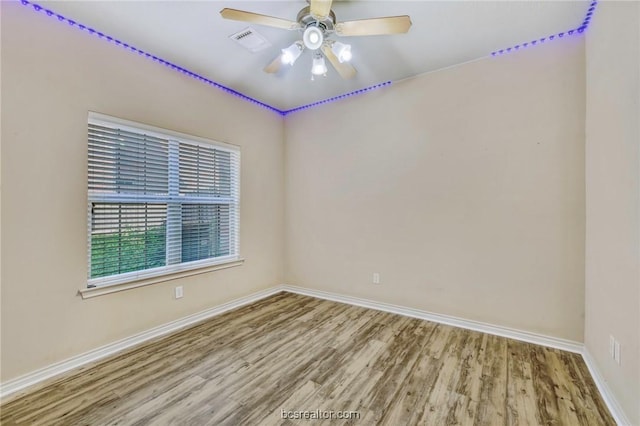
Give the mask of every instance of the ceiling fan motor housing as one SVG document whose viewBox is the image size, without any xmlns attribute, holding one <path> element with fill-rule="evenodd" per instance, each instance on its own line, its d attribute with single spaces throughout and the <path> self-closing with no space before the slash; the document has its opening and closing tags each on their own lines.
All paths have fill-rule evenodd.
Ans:
<svg viewBox="0 0 640 426">
<path fill-rule="evenodd" d="M 297 20 L 303 32 L 303 42 L 306 48 L 310 50 L 316 50 L 320 48 L 329 32 L 333 31 L 335 23 L 335 15 L 333 11 L 330 11 L 328 17 L 321 19 L 317 19 L 311 12 L 310 7 L 305 7 L 298 13 Z"/>
<path fill-rule="evenodd" d="M 336 20 L 335 14 L 332 9 L 326 18 L 320 20 L 313 16 L 309 6 L 308 6 L 299 11 L 297 17 L 297 21 L 300 25 L 303 30 L 310 26 L 316 26 L 324 32 L 330 32 L 334 31 Z"/>
</svg>

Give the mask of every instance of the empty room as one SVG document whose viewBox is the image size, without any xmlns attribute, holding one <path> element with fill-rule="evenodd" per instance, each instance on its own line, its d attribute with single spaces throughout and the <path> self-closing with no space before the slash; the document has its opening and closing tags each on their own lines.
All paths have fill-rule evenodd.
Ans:
<svg viewBox="0 0 640 426">
<path fill-rule="evenodd" d="M 0 282 L 0 424 L 5 425 L 605 425 L 640 426 L 640 1 L 498 1 L 78 1 L 0 0 Z"/>
</svg>

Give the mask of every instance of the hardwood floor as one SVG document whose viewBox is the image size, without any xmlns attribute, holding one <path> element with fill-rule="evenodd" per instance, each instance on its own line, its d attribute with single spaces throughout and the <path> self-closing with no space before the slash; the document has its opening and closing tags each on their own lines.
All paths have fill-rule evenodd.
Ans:
<svg viewBox="0 0 640 426">
<path fill-rule="evenodd" d="M 370 425 L 615 425 L 580 355 L 421 320 L 284 292 L 163 338 L 155 340 L 54 381 L 2 405 L 0 419 L 2 425 L 26 424 L 103 425 L 183 424 L 188 425 L 353 424 Z M 353 411 L 351 420 L 300 420 L 283 418 L 284 414 L 307 410 L 310 417 L 320 410 Z"/>
</svg>

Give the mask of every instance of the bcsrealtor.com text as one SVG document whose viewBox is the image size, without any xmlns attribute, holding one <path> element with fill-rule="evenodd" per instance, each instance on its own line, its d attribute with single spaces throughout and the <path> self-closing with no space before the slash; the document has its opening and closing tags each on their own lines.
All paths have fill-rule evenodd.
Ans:
<svg viewBox="0 0 640 426">
<path fill-rule="evenodd" d="M 282 419 L 299 420 L 339 420 L 360 419 L 360 413 L 357 411 L 345 411 L 323 410 L 319 409 L 313 410 L 286 410 L 282 409 L 280 414 Z"/>
</svg>

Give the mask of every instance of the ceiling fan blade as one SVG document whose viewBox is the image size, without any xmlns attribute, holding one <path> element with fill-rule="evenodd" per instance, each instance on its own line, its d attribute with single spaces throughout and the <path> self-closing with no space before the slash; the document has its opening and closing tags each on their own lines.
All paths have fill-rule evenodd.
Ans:
<svg viewBox="0 0 640 426">
<path fill-rule="evenodd" d="M 322 19 L 328 17 L 331 10 L 332 0 L 310 0 L 310 10 L 312 15 L 317 18 Z"/>
<path fill-rule="evenodd" d="M 409 15 L 403 15 L 401 16 L 385 17 L 342 22 L 337 24 L 335 28 L 336 32 L 342 36 L 356 36 L 381 35 L 407 33 L 412 24 Z"/>
<path fill-rule="evenodd" d="M 330 62 L 343 79 L 350 79 L 354 77 L 358 71 L 354 68 L 351 64 L 347 62 L 340 63 L 337 57 L 328 45 L 323 45 L 322 50 L 325 55 Z"/>
<path fill-rule="evenodd" d="M 268 26 L 290 30 L 294 30 L 300 28 L 300 26 L 297 22 L 275 17 L 235 9 L 225 8 L 220 11 L 221 16 L 225 19 L 248 22 Z"/>
<path fill-rule="evenodd" d="M 282 54 L 280 54 L 269 64 L 264 68 L 264 72 L 269 73 L 277 73 L 280 69 L 282 65 Z"/>
</svg>

